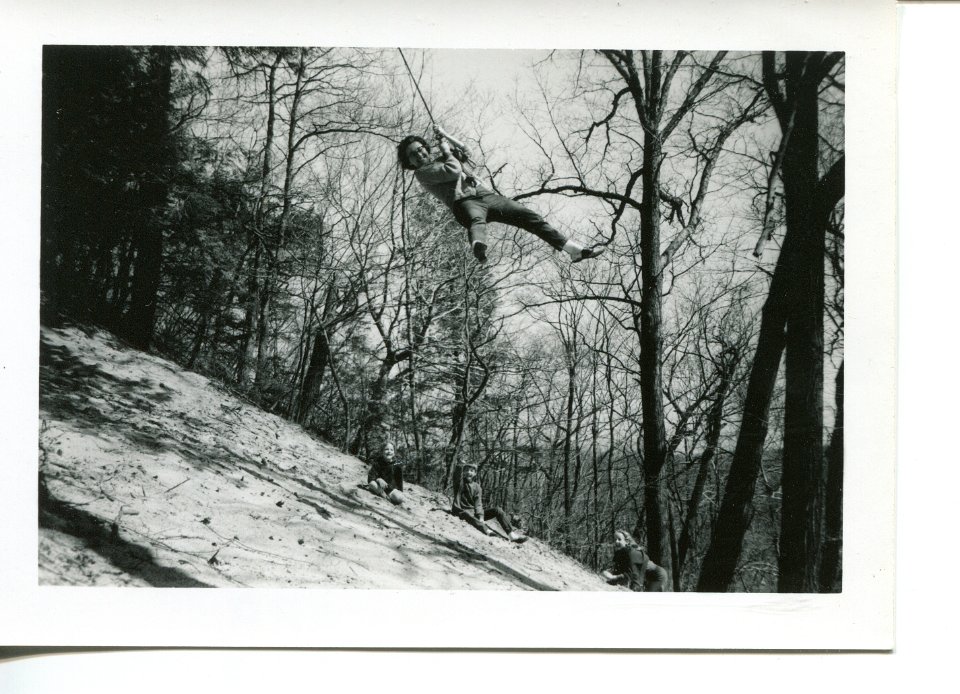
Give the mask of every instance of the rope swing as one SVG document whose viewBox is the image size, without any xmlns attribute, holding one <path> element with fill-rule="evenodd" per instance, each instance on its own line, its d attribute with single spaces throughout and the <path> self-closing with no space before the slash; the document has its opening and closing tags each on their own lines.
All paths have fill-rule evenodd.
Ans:
<svg viewBox="0 0 960 694">
<path fill-rule="evenodd" d="M 428 103 L 421 90 L 418 81 L 411 68 L 402 50 L 403 49 L 397 48 L 413 84 L 423 104 L 431 124 L 437 133 L 438 126 L 433 116 Z M 448 136 L 447 138 L 453 146 L 453 151 L 458 160 L 473 167 L 477 166 L 475 162 L 471 159 L 465 147 Z M 437 135 L 438 141 L 443 136 Z"/>
<path fill-rule="evenodd" d="M 420 89 L 418 82 L 405 57 L 402 49 L 398 48 L 398 51 L 409 74 L 417 92 L 426 110 L 432 126 L 436 127 L 436 123 L 433 117 L 429 106 Z"/>
<path fill-rule="evenodd" d="M 438 141 L 446 141 L 451 147 L 451 153 L 457 160 L 474 168 L 477 166 L 471 159 L 464 145 L 444 131 L 438 126 L 417 79 L 402 49 L 398 47 L 397 49 L 418 95 L 424 107 Z M 611 223 L 612 229 L 610 238 L 590 246 L 586 246 L 569 238 L 565 239 L 563 249 L 555 245 L 558 250 L 567 250 L 575 262 L 600 255 L 605 247 L 612 242 L 617 230 L 617 223 L 624 210 L 623 203 Z M 536 213 L 532 213 L 540 221 L 528 223 L 542 224 L 550 231 L 546 232 L 529 229 L 524 222 L 504 222 L 509 225 L 525 229 L 547 240 L 542 234 L 564 236 L 547 225 Z M 475 247 L 474 252 L 481 262 L 485 262 L 486 245 L 482 242 L 474 242 L 482 248 L 478 252 Z M 463 172 L 468 182 L 472 180 L 472 185 L 478 185 L 469 168 L 464 168 Z M 521 208 L 525 213 L 530 211 Z M 515 210 L 510 214 L 516 214 Z M 482 215 L 486 216 L 486 210 Z"/>
</svg>

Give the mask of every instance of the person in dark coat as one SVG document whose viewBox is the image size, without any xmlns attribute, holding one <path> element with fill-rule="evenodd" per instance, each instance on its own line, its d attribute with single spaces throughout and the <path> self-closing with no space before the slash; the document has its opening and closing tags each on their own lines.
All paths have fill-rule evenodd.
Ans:
<svg viewBox="0 0 960 694">
<path fill-rule="evenodd" d="M 669 592 L 669 578 L 665 569 L 651 561 L 644 550 L 635 542 L 630 534 L 623 530 L 617 530 L 614 534 L 614 542 L 615 550 L 613 558 L 613 565 L 611 570 L 604 570 L 601 574 L 610 584 L 625 585 L 635 592 Z"/>
<path fill-rule="evenodd" d="M 468 522 L 486 535 L 494 534 L 484 521 L 492 519 L 496 519 L 512 541 L 520 543 L 526 541 L 527 537 L 513 529 L 506 513 L 498 507 L 484 508 L 482 497 L 482 489 L 480 484 L 477 480 L 477 465 L 470 463 L 461 463 L 455 471 L 454 476 L 452 508 L 452 514 Z"/>
<path fill-rule="evenodd" d="M 376 495 L 387 498 L 394 504 L 399 505 L 403 503 L 403 493 L 404 481 L 403 477 L 404 463 L 396 458 L 395 445 L 389 440 L 384 442 L 382 449 L 374 458 L 368 473 L 367 489 Z"/>
</svg>

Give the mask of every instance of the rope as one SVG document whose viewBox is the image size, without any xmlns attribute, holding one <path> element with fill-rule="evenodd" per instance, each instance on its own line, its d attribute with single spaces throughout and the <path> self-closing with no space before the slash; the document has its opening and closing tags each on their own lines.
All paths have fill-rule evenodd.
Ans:
<svg viewBox="0 0 960 694">
<path fill-rule="evenodd" d="M 402 50 L 398 48 L 400 54 L 404 64 L 419 96 L 426 110 L 428 116 L 432 125 L 436 128 L 436 122 L 433 117 L 428 104 L 420 88 L 417 80 Z M 602 245 L 607 246 L 612 242 L 617 230 L 617 222 L 622 214 L 623 208 L 621 209 L 612 222 L 612 232 L 610 238 L 595 245 Z M 456 148 L 463 157 L 457 157 L 471 166 L 477 166 L 462 150 Z"/>
<path fill-rule="evenodd" d="M 404 64 L 419 96 L 425 108 L 432 125 L 436 128 L 436 123 L 433 117 L 428 104 L 419 86 L 419 84 L 402 50 L 398 48 L 400 54 Z M 617 230 L 617 223 L 625 208 L 621 207 L 611 224 L 612 230 L 610 238 L 595 245 L 599 245 L 608 246 L 613 240 Z M 465 152 L 459 148 L 455 148 L 456 152 L 460 154 L 457 158 L 472 166 L 477 166 Z"/>
<path fill-rule="evenodd" d="M 436 123 L 433 117 L 428 104 L 420 89 L 418 82 L 407 61 L 403 53 L 402 49 L 398 48 L 399 53 L 415 87 L 417 92 L 423 103 L 431 123 L 435 127 Z"/>
<path fill-rule="evenodd" d="M 430 106 L 420 90 L 420 84 L 410 68 L 410 63 L 407 62 L 407 57 L 403 53 L 403 49 L 398 48 L 397 50 L 403 60 L 403 65 L 407 68 L 407 72 L 410 76 L 410 80 L 417 91 L 430 119 L 430 123 L 435 129 L 438 123 L 433 119 L 433 115 L 430 111 Z M 624 210 L 624 205 L 619 210 L 611 223 L 612 230 L 610 234 L 610 238 L 595 245 L 609 246 L 613 239 L 617 234 L 617 223 Z M 465 152 L 458 147 L 455 147 L 456 153 L 460 155 L 457 158 L 471 166 L 477 166 Z"/>
<path fill-rule="evenodd" d="M 400 54 L 404 64 L 419 96 L 426 110 L 432 126 L 436 129 L 437 125 L 427 102 L 419 86 L 419 84 L 402 50 L 398 48 Z M 461 161 L 475 168 L 476 164 L 462 148 L 458 146 L 453 147 L 456 157 Z"/>
</svg>

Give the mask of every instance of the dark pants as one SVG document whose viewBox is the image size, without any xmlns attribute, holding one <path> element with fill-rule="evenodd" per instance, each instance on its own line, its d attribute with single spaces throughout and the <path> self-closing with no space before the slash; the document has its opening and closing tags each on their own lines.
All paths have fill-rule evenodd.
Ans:
<svg viewBox="0 0 960 694">
<path fill-rule="evenodd" d="M 491 192 L 487 192 L 462 199 L 455 203 L 454 214 L 458 222 L 468 230 L 470 243 L 477 241 L 487 245 L 486 222 L 497 222 L 516 227 L 535 235 L 556 249 L 561 250 L 567 241 L 566 237 L 550 225 L 538 214 L 514 201 Z"/>
<path fill-rule="evenodd" d="M 496 519 L 507 533 L 512 532 L 512 527 L 506 514 L 498 507 L 484 509 L 484 521 L 492 519 Z M 479 530 L 483 531 L 485 527 L 483 523 L 476 518 L 471 512 L 465 511 L 455 511 L 455 515 L 469 523 Z"/>
<path fill-rule="evenodd" d="M 669 577 L 665 569 L 659 566 L 652 570 L 648 568 L 645 573 L 644 586 L 644 591 L 649 592 L 669 592 L 668 588 L 669 582 Z"/>
<path fill-rule="evenodd" d="M 376 494 L 385 497 L 397 489 L 397 487 L 387 482 L 381 478 L 378 478 L 368 483 L 369 490 Z"/>
</svg>

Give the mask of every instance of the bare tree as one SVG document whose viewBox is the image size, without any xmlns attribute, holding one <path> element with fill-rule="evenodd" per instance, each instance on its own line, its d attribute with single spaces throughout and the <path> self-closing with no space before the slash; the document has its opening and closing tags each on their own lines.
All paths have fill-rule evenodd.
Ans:
<svg viewBox="0 0 960 694">
<path fill-rule="evenodd" d="M 782 130 L 782 177 L 786 209 L 786 234 L 766 301 L 744 409 L 743 421 L 720 512 L 698 585 L 698 590 L 726 591 L 732 580 L 750 519 L 752 498 L 767 432 L 770 400 L 783 351 L 787 351 L 782 526 L 780 542 L 779 591 L 817 591 L 822 535 L 823 437 L 823 339 L 825 232 L 830 214 L 844 193 L 844 158 L 835 154 L 822 176 L 819 120 L 821 85 L 842 61 L 842 54 L 788 53 L 779 67 L 775 54 L 765 53 L 763 63 L 764 84 Z"/>
<path fill-rule="evenodd" d="M 761 114 L 760 95 L 753 84 L 724 70 L 725 52 L 716 53 L 702 65 L 697 55 L 684 52 L 667 55 L 660 51 L 606 50 L 600 54 L 617 77 L 601 78 L 577 99 L 596 92 L 611 94 L 606 113 L 581 132 L 579 146 L 560 140 L 573 175 L 569 183 L 551 167 L 548 179 L 536 190 L 520 195 L 516 199 L 548 193 L 597 198 L 608 206 L 612 234 L 629 219 L 636 220 L 638 239 L 630 251 L 636 254 L 639 267 L 621 278 L 619 295 L 606 290 L 600 295 L 583 293 L 577 298 L 613 302 L 629 308 L 629 328 L 637 335 L 642 413 L 643 508 L 650 555 L 669 571 L 671 567 L 670 530 L 663 497 L 664 475 L 670 457 L 663 399 L 663 305 L 665 270 L 672 269 L 676 256 L 702 228 L 704 207 L 718 162 L 732 133 Z M 670 153 L 676 153 L 680 137 L 688 147 L 693 168 L 685 182 L 690 195 L 685 199 L 672 191 L 664 179 L 664 163 Z M 610 175 L 595 182 L 587 172 L 609 160 Z M 594 161 L 587 157 L 591 140 L 604 137 Z M 665 241 L 662 236 L 664 216 L 673 234 Z M 595 66 L 584 67 L 577 75 L 597 71 Z M 553 120 L 554 131 L 561 132 L 560 124 Z M 720 94 L 719 104 L 707 105 Z M 698 126 L 700 115 L 711 114 Z M 629 104 L 633 115 L 624 112 Z"/>
</svg>

